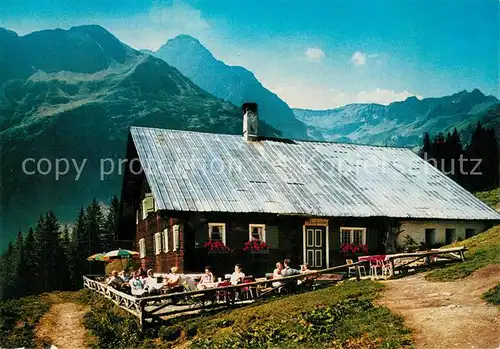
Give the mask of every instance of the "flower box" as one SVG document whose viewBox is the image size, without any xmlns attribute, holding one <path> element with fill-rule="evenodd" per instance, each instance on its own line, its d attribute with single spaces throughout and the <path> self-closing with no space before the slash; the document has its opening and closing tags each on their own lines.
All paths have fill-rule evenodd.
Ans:
<svg viewBox="0 0 500 349">
<path fill-rule="evenodd" d="M 248 253 L 258 255 L 260 254 L 265 255 L 265 254 L 269 254 L 269 250 L 261 250 L 257 251 L 251 251 Z"/>
<path fill-rule="evenodd" d="M 223 250 L 218 251 L 220 250 L 216 250 L 210 251 L 209 249 L 208 254 L 209 255 L 227 255 L 231 253 L 231 251 L 229 250 L 221 251 Z"/>
<path fill-rule="evenodd" d="M 252 241 L 247 241 L 244 246 L 243 249 L 244 252 L 254 253 L 258 253 L 263 252 L 268 253 L 268 246 L 264 241 L 254 240 Z"/>
<path fill-rule="evenodd" d="M 353 255 L 359 253 L 367 253 L 368 251 L 368 245 L 366 244 L 345 243 L 340 246 L 340 251 L 346 255 L 347 254 Z"/>
<path fill-rule="evenodd" d="M 227 246 L 221 241 L 215 241 L 209 240 L 205 242 L 204 246 L 207 250 L 209 254 L 218 253 L 222 253 L 227 254 L 231 252 L 231 249 Z"/>
</svg>

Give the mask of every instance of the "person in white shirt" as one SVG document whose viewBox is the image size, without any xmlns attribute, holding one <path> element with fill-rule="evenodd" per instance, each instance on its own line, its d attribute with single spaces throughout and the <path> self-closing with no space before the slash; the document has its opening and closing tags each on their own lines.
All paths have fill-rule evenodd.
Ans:
<svg viewBox="0 0 500 349">
<path fill-rule="evenodd" d="M 211 270 L 211 267 L 207 266 L 206 268 L 205 266 L 205 272 L 203 276 L 201 277 L 200 281 L 197 286 L 197 289 L 201 290 L 210 287 L 214 287 L 214 276 Z"/>
<path fill-rule="evenodd" d="M 273 279 L 277 278 L 281 278 L 282 276 L 283 265 L 282 262 L 277 262 L 276 265 L 276 267 L 273 272 Z"/>
<path fill-rule="evenodd" d="M 116 287 L 114 288 L 119 287 L 124 283 L 123 279 L 122 279 L 118 276 L 118 272 L 115 270 L 113 270 L 111 275 L 109 279 L 107 281 L 107 285 L 109 286 Z"/>
<path fill-rule="evenodd" d="M 158 285 L 157 280 L 154 276 L 152 268 L 147 271 L 147 278 L 146 278 L 143 280 L 144 288 L 145 289 L 149 292 L 150 292 L 159 288 Z"/>
<path fill-rule="evenodd" d="M 236 264 L 234 268 L 234 271 L 231 276 L 230 281 L 232 285 L 236 285 L 243 282 L 244 277 L 245 279 L 245 275 L 242 271 L 241 266 L 240 264 Z"/>
<path fill-rule="evenodd" d="M 283 266 L 282 262 L 277 262 L 276 265 L 276 267 L 273 272 L 273 280 L 279 279 L 283 277 L 282 274 Z M 273 282 L 272 285 L 273 287 L 277 287 L 282 285 L 282 283 L 280 282 Z"/>
<path fill-rule="evenodd" d="M 131 294 L 135 296 L 139 296 L 143 295 L 145 291 L 143 283 L 138 272 L 136 272 L 134 276 L 130 279 L 129 283 L 131 290 Z"/>
</svg>

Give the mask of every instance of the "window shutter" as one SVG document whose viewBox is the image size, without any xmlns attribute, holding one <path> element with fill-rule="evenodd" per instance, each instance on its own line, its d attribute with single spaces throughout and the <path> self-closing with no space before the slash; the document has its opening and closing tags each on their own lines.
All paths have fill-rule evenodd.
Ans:
<svg viewBox="0 0 500 349">
<path fill-rule="evenodd" d="M 279 233 L 278 226 L 267 226 L 266 229 L 265 234 L 266 244 L 272 249 L 278 249 L 279 247 Z"/>
<path fill-rule="evenodd" d="M 154 199 L 152 195 L 150 194 L 144 198 L 142 202 L 143 214 L 143 219 L 146 219 L 149 212 L 154 212 L 155 208 Z"/>
<path fill-rule="evenodd" d="M 173 228 L 173 251 L 177 251 L 179 248 L 179 225 L 174 225 Z"/>
<path fill-rule="evenodd" d="M 144 239 L 140 239 L 139 242 L 140 258 L 142 258 L 146 257 L 146 250 L 145 241 Z"/>
<path fill-rule="evenodd" d="M 155 236 L 155 254 L 158 255 L 161 253 L 162 249 L 162 244 L 161 233 L 156 233 Z"/>
<path fill-rule="evenodd" d="M 169 252 L 169 242 L 168 233 L 168 229 L 166 229 L 162 232 L 163 236 L 163 250 L 165 253 Z"/>
</svg>

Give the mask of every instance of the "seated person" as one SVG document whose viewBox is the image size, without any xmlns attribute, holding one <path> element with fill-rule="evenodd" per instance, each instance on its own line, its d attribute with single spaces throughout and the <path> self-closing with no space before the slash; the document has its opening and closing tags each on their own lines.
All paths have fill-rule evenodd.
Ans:
<svg viewBox="0 0 500 349">
<path fill-rule="evenodd" d="M 232 285 L 236 285 L 243 282 L 244 277 L 245 279 L 245 275 L 242 271 L 241 265 L 240 264 L 236 264 L 234 268 L 234 271 L 231 276 L 230 281 Z"/>
<path fill-rule="evenodd" d="M 129 283 L 128 282 L 130 279 L 131 278 L 129 273 L 127 272 L 129 271 L 122 270 L 121 272 L 120 270 L 119 276 L 125 283 Z"/>
<path fill-rule="evenodd" d="M 273 272 L 273 279 L 282 277 L 283 264 L 281 262 L 277 262 L 275 266 L 277 266 L 276 267 Z"/>
<path fill-rule="evenodd" d="M 142 281 L 138 272 L 136 272 L 133 278 L 130 279 L 129 283 L 131 290 L 132 295 L 139 296 L 145 293 L 144 286 Z"/>
<path fill-rule="evenodd" d="M 306 274 L 313 273 L 312 269 L 311 271 L 310 268 L 310 267 L 308 263 L 304 263 L 306 264 L 301 265 L 301 268 L 300 273 L 302 274 Z M 300 279 L 297 281 L 298 285 L 302 284 L 305 280 L 311 280 L 314 278 L 310 276 L 309 277 L 305 277 Z"/>
<path fill-rule="evenodd" d="M 308 263 L 306 263 L 301 266 L 300 274 L 301 272 L 301 274 L 310 273 L 314 271 L 310 270 L 310 267 Z"/>
<path fill-rule="evenodd" d="M 284 265 L 284 267 L 280 274 L 283 276 L 290 276 L 300 274 L 300 271 L 289 266 L 290 262 L 290 259 L 285 259 L 283 263 Z"/>
<path fill-rule="evenodd" d="M 242 271 L 241 265 L 240 264 L 236 264 L 234 268 L 234 272 L 231 274 L 230 281 L 231 285 L 235 285 L 243 283 L 244 277 L 245 279 L 245 275 Z M 241 295 L 240 296 L 241 290 L 236 290 L 235 293 L 235 299 L 238 300 L 240 299 Z"/>
<path fill-rule="evenodd" d="M 146 277 L 143 281 L 144 287 L 148 292 L 150 292 L 159 288 L 158 285 L 156 277 L 154 277 L 153 270 L 151 269 L 150 268 L 147 272 L 147 279 Z"/>
<path fill-rule="evenodd" d="M 118 272 L 115 270 L 113 270 L 110 277 L 108 279 L 106 283 L 109 287 L 110 286 L 117 288 L 121 287 L 124 281 L 118 276 Z"/>
<path fill-rule="evenodd" d="M 172 289 L 175 288 L 182 286 L 182 278 L 177 267 L 175 267 L 175 266 L 171 268 L 171 274 L 166 275 L 165 279 L 164 280 L 164 288 Z"/>
<path fill-rule="evenodd" d="M 197 289 L 205 289 L 208 287 L 213 287 L 214 285 L 215 279 L 214 281 L 214 276 L 211 270 L 211 267 L 207 266 L 206 268 L 205 266 L 205 272 L 197 286 Z"/>
<path fill-rule="evenodd" d="M 145 270 L 143 269 L 145 268 L 140 267 L 138 270 L 139 277 L 142 279 L 143 279 L 147 278 L 147 274 Z"/>
<path fill-rule="evenodd" d="M 283 277 L 282 275 L 283 265 L 281 262 L 277 262 L 276 265 L 276 267 L 273 272 L 273 280 L 278 279 Z M 280 286 L 282 284 L 279 282 L 273 282 L 272 285 L 274 287 Z"/>
</svg>

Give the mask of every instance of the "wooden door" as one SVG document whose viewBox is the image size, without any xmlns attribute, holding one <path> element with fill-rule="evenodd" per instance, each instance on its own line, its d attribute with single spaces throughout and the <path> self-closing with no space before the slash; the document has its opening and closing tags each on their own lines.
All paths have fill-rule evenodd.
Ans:
<svg viewBox="0 0 500 349">
<path fill-rule="evenodd" d="M 322 269 L 326 268 L 326 227 L 322 226 L 305 226 L 305 254 L 306 260 L 305 262 L 309 264 L 311 269 Z"/>
</svg>

